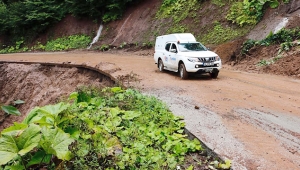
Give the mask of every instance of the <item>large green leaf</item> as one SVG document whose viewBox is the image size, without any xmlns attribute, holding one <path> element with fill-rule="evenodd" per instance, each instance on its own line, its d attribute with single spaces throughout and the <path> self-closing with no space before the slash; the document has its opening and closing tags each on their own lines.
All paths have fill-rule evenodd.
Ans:
<svg viewBox="0 0 300 170">
<path fill-rule="evenodd" d="M 0 165 L 6 164 L 7 162 L 11 160 L 18 155 L 18 154 L 22 156 L 29 152 L 38 145 L 39 142 L 41 137 L 40 130 L 41 130 L 39 126 L 37 125 L 32 124 L 23 131 L 18 131 L 22 134 L 20 134 L 13 136 L 8 132 L 14 132 L 12 131 L 7 131 L 7 133 L 2 134 L 2 136 L 0 139 Z"/>
<path fill-rule="evenodd" d="M 19 150 L 17 146 L 15 141 L 12 136 L 3 134 L 1 138 L 0 139 L 0 165 L 4 165 L 5 164 L 17 156 Z"/>
<path fill-rule="evenodd" d="M 41 119 L 41 117 L 43 117 L 38 115 L 38 111 L 39 107 L 36 107 L 30 111 L 27 115 L 22 122 L 22 123 L 29 124 L 31 123 L 29 122 L 33 122 L 37 120 Z"/>
<path fill-rule="evenodd" d="M 49 105 L 42 107 L 41 108 L 37 107 L 31 111 L 28 115 L 23 121 L 23 123 L 29 124 L 32 123 L 40 123 L 43 125 L 54 125 L 55 123 L 60 121 L 60 119 L 58 116 L 61 112 L 67 109 L 69 105 L 61 102 L 55 105 Z"/>
<path fill-rule="evenodd" d="M 121 117 L 126 120 L 131 120 L 135 118 L 140 116 L 141 114 L 141 112 L 131 111 L 125 111 L 123 116 Z"/>
<path fill-rule="evenodd" d="M 22 131 L 28 127 L 28 125 L 27 124 L 19 123 L 15 122 L 14 125 L 11 126 L 5 129 L 0 133 L 3 134 L 9 135 L 13 136 L 16 136 L 20 134 L 22 132 L 24 132 Z"/>
<path fill-rule="evenodd" d="M 5 166 L 4 170 L 25 170 L 25 167 L 22 165 L 14 165 L 10 166 Z"/>
<path fill-rule="evenodd" d="M 18 109 L 12 106 L 8 105 L 3 105 L 2 107 L 1 105 L 1 109 L 8 114 L 18 115 L 22 115 L 21 114 L 18 110 Z"/>
<path fill-rule="evenodd" d="M 278 7 L 280 3 L 276 0 L 272 0 L 274 1 L 270 1 L 270 7 L 273 8 L 277 8 Z"/>
<path fill-rule="evenodd" d="M 38 164 L 43 163 L 49 164 L 52 156 L 51 154 L 46 154 L 44 150 L 39 150 L 41 151 L 36 152 L 30 160 L 26 166 L 28 167 L 29 166 Z"/>
<path fill-rule="evenodd" d="M 47 105 L 39 109 L 41 112 L 54 115 L 55 117 L 60 113 L 68 108 L 69 105 L 61 102 L 62 103 L 59 103 L 55 105 Z"/>
<path fill-rule="evenodd" d="M 16 138 L 16 142 L 19 149 L 19 150 L 18 154 L 22 156 L 29 152 L 30 151 L 38 145 L 41 138 L 41 134 L 40 133 L 41 129 L 40 126 L 34 124 L 30 124 L 28 128 L 26 128 L 20 136 Z"/>
<path fill-rule="evenodd" d="M 66 133 L 60 129 L 59 128 L 51 129 L 47 127 L 43 127 L 42 129 L 42 133 L 43 135 L 40 144 L 46 152 L 48 154 L 52 154 L 56 155 L 59 159 L 66 160 L 70 160 L 71 158 L 71 153 L 68 148 L 69 145 L 74 141 L 70 136 L 68 133 Z"/>
</svg>

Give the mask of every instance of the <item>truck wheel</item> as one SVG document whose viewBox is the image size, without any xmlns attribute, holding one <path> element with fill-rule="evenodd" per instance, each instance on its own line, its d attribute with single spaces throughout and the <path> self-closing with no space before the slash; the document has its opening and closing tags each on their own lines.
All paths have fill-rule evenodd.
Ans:
<svg viewBox="0 0 300 170">
<path fill-rule="evenodd" d="M 184 64 L 182 63 L 181 65 L 180 63 L 179 72 L 181 79 L 187 79 L 188 77 L 188 72 L 187 72 Z"/>
<path fill-rule="evenodd" d="M 218 77 L 218 73 L 220 72 L 212 72 L 214 73 L 210 73 L 211 78 L 216 79 Z"/>
<path fill-rule="evenodd" d="M 164 71 L 164 65 L 162 60 L 160 59 L 159 58 L 158 65 L 159 71 L 162 72 Z"/>
</svg>

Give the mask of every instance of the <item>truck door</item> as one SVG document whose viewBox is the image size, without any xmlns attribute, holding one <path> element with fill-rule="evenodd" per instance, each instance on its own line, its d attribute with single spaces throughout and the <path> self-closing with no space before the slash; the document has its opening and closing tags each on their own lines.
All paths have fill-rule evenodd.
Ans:
<svg viewBox="0 0 300 170">
<path fill-rule="evenodd" d="M 177 44 L 173 43 L 172 42 L 169 54 L 169 66 L 172 70 L 176 70 L 178 66 L 177 65 L 178 59 L 177 54 L 178 50 L 176 45 Z"/>
<path fill-rule="evenodd" d="M 169 64 L 170 60 L 169 59 L 170 51 L 171 43 L 167 43 L 165 46 L 165 52 L 164 50 L 162 59 L 165 67 L 167 67 L 168 70 L 169 68 L 170 62 Z"/>
</svg>

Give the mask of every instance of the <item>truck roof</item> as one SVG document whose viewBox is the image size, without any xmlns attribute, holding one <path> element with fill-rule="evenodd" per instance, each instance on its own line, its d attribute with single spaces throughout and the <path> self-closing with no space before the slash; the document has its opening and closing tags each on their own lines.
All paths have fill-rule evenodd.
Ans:
<svg viewBox="0 0 300 170">
<path fill-rule="evenodd" d="M 165 42 L 171 42 L 169 41 L 177 42 L 179 41 L 180 43 L 189 42 L 197 42 L 194 36 L 190 33 L 174 33 L 176 34 L 171 34 L 159 36 L 158 35 L 157 39 L 164 39 Z"/>
</svg>

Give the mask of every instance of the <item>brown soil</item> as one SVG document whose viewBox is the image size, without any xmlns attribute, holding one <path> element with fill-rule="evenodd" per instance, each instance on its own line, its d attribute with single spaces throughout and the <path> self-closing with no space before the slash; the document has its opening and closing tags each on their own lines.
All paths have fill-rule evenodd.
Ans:
<svg viewBox="0 0 300 170">
<path fill-rule="evenodd" d="M 221 70 L 218 79 L 212 79 L 207 75 L 191 77 L 183 82 L 176 73 L 169 72 L 160 73 L 154 63 L 152 56 L 139 56 L 131 53 L 114 51 L 113 54 L 105 53 L 77 52 L 63 53 L 35 53 L 0 55 L 0 61 L 64 63 L 79 65 L 83 63 L 87 66 L 100 69 L 121 82 L 125 85 L 134 87 L 146 94 L 155 96 L 167 103 L 174 114 L 185 118 L 186 128 L 224 159 L 228 158 L 232 160 L 233 169 L 299 169 L 300 127 L 299 100 L 300 102 L 299 80 L 286 77 L 263 74 L 256 74 L 225 69 Z M 89 84 L 100 83 L 91 73 L 77 77 L 79 71 L 73 68 L 69 68 L 62 71 L 55 67 L 50 70 L 39 65 L 29 65 L 3 64 L 0 69 L 10 71 L 1 72 L 2 77 L 8 77 L 9 84 L 5 82 L 5 86 L 1 92 L 1 101 L 12 101 L 19 98 L 27 102 L 19 108 L 27 107 L 21 112 L 25 114 L 35 105 L 41 105 L 59 100 L 62 94 L 66 95 L 76 88 L 76 83 L 69 85 L 74 81 L 78 83 L 82 80 Z M 69 72 L 68 77 L 58 76 L 65 72 Z M 6 95 L 9 90 L 14 95 Z M 22 75 L 26 75 L 27 79 L 22 79 Z M 231 68 L 228 64 L 224 68 Z M 52 99 L 45 99 L 45 95 Z M 65 83 L 67 79 L 69 83 Z"/>
<path fill-rule="evenodd" d="M 22 64 L 0 64 L 0 84 L 1 94 L 0 103 L 9 105 L 13 105 L 14 100 L 22 100 L 27 103 L 17 106 L 22 115 L 20 116 L 14 116 L 12 115 L 8 116 L 2 111 L 0 111 L 0 131 L 9 126 L 14 122 L 18 122 L 22 121 L 28 112 L 36 106 L 42 106 L 56 103 L 66 98 L 71 92 L 75 91 L 77 87 L 84 86 L 101 87 L 112 86 L 115 82 L 108 77 L 95 71 L 87 69 L 72 67 L 74 68 L 52 66 L 48 66 L 37 64 L 26 65 Z"/>
<path fill-rule="evenodd" d="M 44 44 L 48 41 L 60 37 L 68 36 L 76 34 L 82 34 L 86 35 L 93 36 L 95 35 L 99 26 L 99 24 L 89 19 L 85 18 L 75 18 L 75 17 L 71 15 L 67 15 L 66 17 L 56 24 L 48 29 L 45 34 L 40 35 L 35 41 L 35 43 L 38 42 Z"/>
<path fill-rule="evenodd" d="M 238 70 L 255 73 L 264 73 L 277 75 L 290 76 L 296 78 L 300 78 L 300 72 L 299 68 L 300 64 L 300 52 L 299 47 L 295 47 L 291 50 L 287 52 L 283 52 L 279 54 L 277 53 L 280 49 L 280 45 L 274 45 L 266 47 L 262 46 L 252 48 L 247 55 L 242 55 L 244 56 L 239 55 L 238 57 L 244 57 L 241 59 L 236 57 L 235 60 L 229 60 L 229 64 L 231 69 Z"/>
</svg>

